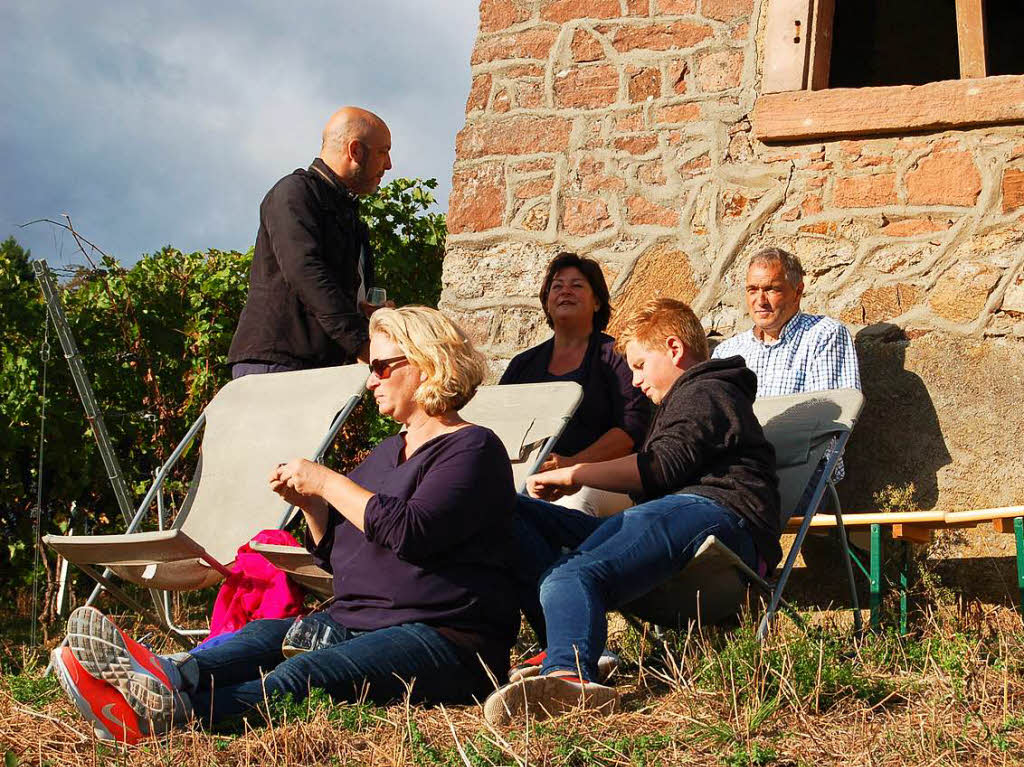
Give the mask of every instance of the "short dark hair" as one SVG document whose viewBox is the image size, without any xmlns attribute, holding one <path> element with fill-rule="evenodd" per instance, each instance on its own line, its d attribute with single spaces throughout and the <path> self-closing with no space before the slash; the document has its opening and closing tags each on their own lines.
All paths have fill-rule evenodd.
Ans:
<svg viewBox="0 0 1024 767">
<path fill-rule="evenodd" d="M 591 287 L 599 306 L 594 316 L 593 325 L 594 332 L 601 332 L 607 327 L 611 315 L 610 294 L 600 264 L 595 260 L 570 252 L 559 252 L 549 264 L 539 294 L 540 301 L 549 327 L 553 327 L 553 321 L 546 306 L 552 283 L 557 273 L 566 268 L 576 268 L 585 276 Z"/>
<path fill-rule="evenodd" d="M 796 290 L 804 278 L 805 272 L 798 258 L 794 255 L 780 248 L 774 247 L 768 247 L 759 251 L 752 256 L 748 264 L 748 269 L 755 264 L 779 263 L 782 267 L 788 283 Z"/>
</svg>

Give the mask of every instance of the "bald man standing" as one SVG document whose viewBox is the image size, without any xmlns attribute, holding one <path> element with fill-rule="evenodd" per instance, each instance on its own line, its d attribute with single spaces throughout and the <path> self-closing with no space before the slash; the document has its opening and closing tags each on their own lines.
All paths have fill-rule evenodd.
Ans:
<svg viewBox="0 0 1024 767">
<path fill-rule="evenodd" d="M 368 346 L 368 317 L 374 308 L 364 300 L 373 282 L 373 262 L 367 226 L 359 219 L 358 196 L 376 192 L 384 174 L 390 167 L 391 135 L 385 123 L 373 113 L 354 107 L 344 107 L 333 114 L 324 129 L 320 156 L 306 169 L 299 169 L 277 182 L 262 201 L 248 296 L 227 356 L 234 378 L 249 374 L 314 368 L 365 360 Z"/>
</svg>

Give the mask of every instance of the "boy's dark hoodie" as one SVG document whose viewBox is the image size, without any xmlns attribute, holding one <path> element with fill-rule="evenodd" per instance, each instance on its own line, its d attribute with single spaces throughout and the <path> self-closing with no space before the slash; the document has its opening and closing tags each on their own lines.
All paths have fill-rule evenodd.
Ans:
<svg viewBox="0 0 1024 767">
<path fill-rule="evenodd" d="M 741 356 L 702 362 L 686 370 L 673 385 L 656 410 L 646 439 L 637 457 L 644 492 L 633 499 L 640 503 L 672 493 L 689 493 L 706 497 L 735 512 L 748 521 L 757 549 L 771 571 L 781 558 L 780 504 L 773 446 L 767 441 L 752 408 L 756 392 L 756 375 L 746 367 Z"/>
</svg>

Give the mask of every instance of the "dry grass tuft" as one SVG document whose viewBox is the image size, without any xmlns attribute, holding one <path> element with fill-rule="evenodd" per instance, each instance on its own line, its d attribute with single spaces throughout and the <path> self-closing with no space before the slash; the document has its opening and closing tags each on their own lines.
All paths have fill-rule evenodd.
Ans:
<svg viewBox="0 0 1024 767">
<path fill-rule="evenodd" d="M 207 733 L 192 728 L 134 747 L 116 748 L 97 742 L 53 681 L 42 677 L 38 660 L 20 647 L 6 647 L 0 655 L 5 672 L 0 682 L 0 751 L 7 767 L 23 764 L 77 767 L 108 765 L 410 765 L 445 767 L 496 765 L 834 765 L 1020 765 L 1024 747 L 1024 637 L 1017 616 L 997 609 L 980 615 L 966 612 L 930 616 L 914 637 L 900 638 L 891 633 L 854 639 L 838 622 L 827 620 L 803 633 L 785 619 L 763 647 L 754 640 L 754 619 L 745 618 L 737 629 L 656 634 L 621 630 L 611 640 L 626 662 L 616 682 L 624 694 L 625 712 L 602 719 L 579 711 L 551 721 L 495 730 L 485 723 L 479 706 L 425 708 L 401 702 L 385 707 L 362 704 L 334 704 L 320 694 L 301 704 L 277 705 L 272 719 L 256 714 L 236 733 Z"/>
</svg>

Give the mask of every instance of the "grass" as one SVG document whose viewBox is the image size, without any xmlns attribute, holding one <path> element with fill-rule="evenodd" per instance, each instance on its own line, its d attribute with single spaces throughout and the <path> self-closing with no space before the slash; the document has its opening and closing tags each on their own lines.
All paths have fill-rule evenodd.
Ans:
<svg viewBox="0 0 1024 767">
<path fill-rule="evenodd" d="M 522 723 L 505 731 L 488 727 L 478 706 L 424 708 L 401 702 L 383 708 L 366 703 L 336 704 L 320 692 L 303 701 L 272 701 L 269 715 L 255 713 L 231 730 L 208 733 L 193 728 L 125 749 L 98 743 L 51 678 L 42 676 L 41 655 L 0 638 L 0 751 L 4 767 L 24 765 L 170 765 L 188 767 L 215 765 L 422 765 L 428 767 L 558 765 L 636 767 L 660 765 L 722 765 L 729 767 L 820 765 L 906 765 L 1020 764 L 1024 753 L 1024 634 L 1015 615 L 989 615 L 984 621 L 953 612 L 924 622 L 912 638 L 889 632 L 854 638 L 836 615 L 803 632 L 784 618 L 763 646 L 755 640 L 756 621 L 748 616 L 732 629 L 639 634 L 628 626 L 613 632 L 611 643 L 625 661 L 616 683 L 623 695 L 623 713 L 603 718 L 576 711 L 553 721 Z"/>
</svg>

